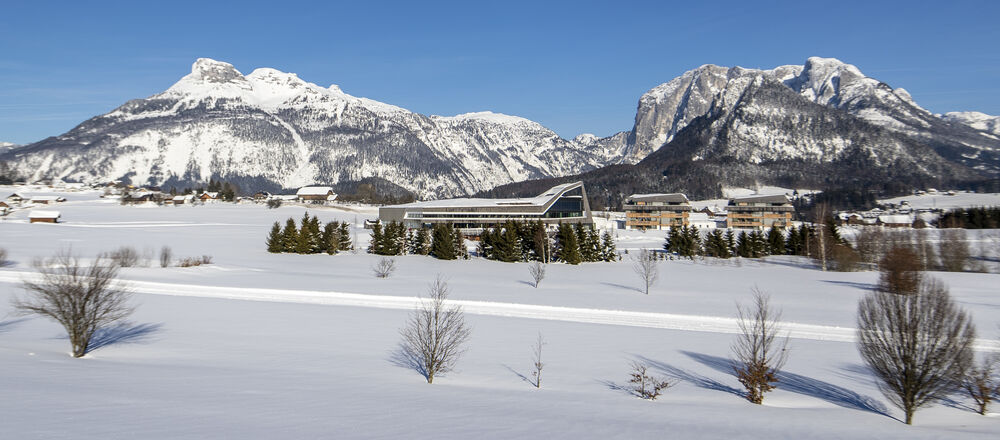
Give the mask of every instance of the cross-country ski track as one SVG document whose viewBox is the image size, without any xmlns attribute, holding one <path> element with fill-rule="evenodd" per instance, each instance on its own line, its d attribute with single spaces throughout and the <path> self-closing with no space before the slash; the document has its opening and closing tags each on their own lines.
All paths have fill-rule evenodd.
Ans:
<svg viewBox="0 0 1000 440">
<path fill-rule="evenodd" d="M 449 300 L 449 304 L 461 306 L 466 313 L 478 315 L 652 328 L 687 331 L 734 334 L 739 331 L 736 318 L 617 310 L 564 307 L 483 301 Z M 180 296 L 256 301 L 410 310 L 414 309 L 422 299 L 414 296 L 393 296 L 329 291 L 227 287 L 125 280 L 136 293 L 157 295 Z M 852 343 L 856 340 L 855 328 L 787 322 L 781 323 L 789 338 Z M 21 283 L 24 279 L 35 276 L 34 272 L 0 271 L 0 282 L 11 283 Z M 974 348 L 980 351 L 1000 352 L 1000 341 L 980 338 L 975 341 Z"/>
</svg>

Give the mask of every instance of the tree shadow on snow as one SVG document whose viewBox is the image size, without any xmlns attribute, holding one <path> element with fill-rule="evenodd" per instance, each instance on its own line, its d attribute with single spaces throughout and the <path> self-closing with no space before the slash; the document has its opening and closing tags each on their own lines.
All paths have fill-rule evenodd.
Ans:
<svg viewBox="0 0 1000 440">
<path fill-rule="evenodd" d="M 846 281 L 826 280 L 820 280 L 823 282 L 827 283 L 852 287 L 862 290 L 866 291 L 871 291 L 876 289 L 877 287 L 875 284 L 865 283 L 850 282 Z"/>
<path fill-rule="evenodd" d="M 885 405 L 875 399 L 833 384 L 782 370 L 778 375 L 778 388 L 784 390 L 820 399 L 842 407 L 875 413 L 892 418 Z M 731 360 L 706 354 L 681 351 L 687 356 L 715 370 L 732 375 L 733 371 Z"/>
<path fill-rule="evenodd" d="M 621 284 L 606 282 L 601 282 L 599 283 L 606 286 L 613 287 L 623 289 L 631 291 L 635 291 L 641 293 L 646 293 L 642 289 L 635 287 Z"/>
<path fill-rule="evenodd" d="M 419 373 L 426 379 L 429 377 L 428 373 L 422 361 L 418 355 L 407 349 L 401 344 L 397 349 L 390 353 L 389 360 L 392 364 L 399 367 L 413 370 Z"/>
<path fill-rule="evenodd" d="M 505 364 L 500 364 L 523 381 L 533 386 L 537 386 L 536 382 L 532 380 L 528 377 L 509 366 Z"/>
<path fill-rule="evenodd" d="M 672 366 L 666 363 L 651 359 L 641 356 L 637 356 L 640 362 L 650 366 L 650 367 L 678 380 L 688 382 L 698 387 L 716 391 L 720 391 L 732 394 L 741 397 L 745 397 L 745 393 L 741 390 L 730 386 L 705 376 Z"/>
<path fill-rule="evenodd" d="M 0 321 L 0 333 L 8 331 L 15 325 L 27 320 L 30 318 L 24 317 L 25 318 L 20 318 Z"/>
<path fill-rule="evenodd" d="M 152 339 L 152 335 L 159 331 L 163 325 L 158 323 L 154 324 L 149 323 L 143 324 L 134 324 L 126 322 L 111 326 L 99 329 L 94 334 L 87 349 L 87 353 L 112 345 L 121 344 L 146 343 Z"/>
</svg>

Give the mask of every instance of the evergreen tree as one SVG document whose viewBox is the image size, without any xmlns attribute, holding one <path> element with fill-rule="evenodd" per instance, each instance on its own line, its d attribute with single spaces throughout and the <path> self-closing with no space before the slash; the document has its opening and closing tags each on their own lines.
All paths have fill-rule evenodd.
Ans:
<svg viewBox="0 0 1000 440">
<path fill-rule="evenodd" d="M 741 231 L 740 235 L 738 237 L 736 247 L 736 253 L 739 257 L 746 258 L 750 257 L 752 250 L 752 245 L 750 242 L 750 237 L 745 231 Z"/>
<path fill-rule="evenodd" d="M 495 235 L 495 228 L 484 228 L 483 232 L 480 235 L 480 240 L 478 246 L 477 245 L 479 256 L 488 259 L 496 259 L 494 252 L 495 244 L 496 240 Z"/>
<path fill-rule="evenodd" d="M 308 229 L 310 241 L 310 248 L 309 253 L 320 253 L 326 251 L 327 246 L 323 239 L 323 231 L 319 220 L 317 216 L 310 217 L 307 230 Z"/>
<path fill-rule="evenodd" d="M 727 229 L 725 237 L 725 241 L 731 257 L 737 255 L 736 238 L 735 231 L 731 229 Z"/>
<path fill-rule="evenodd" d="M 831 240 L 832 245 L 838 245 L 851 246 L 846 240 L 842 238 L 839 232 L 839 228 L 837 225 L 833 216 L 831 216 L 826 219 L 825 225 L 828 236 Z"/>
<path fill-rule="evenodd" d="M 282 244 L 283 252 L 294 252 L 298 243 L 298 230 L 294 219 L 290 217 L 287 220 L 283 231 L 281 240 Z"/>
<path fill-rule="evenodd" d="M 606 262 L 612 262 L 617 260 L 617 255 L 615 242 L 613 237 L 609 231 L 605 231 L 602 236 L 602 241 L 601 245 L 602 251 L 602 260 Z"/>
<path fill-rule="evenodd" d="M 338 251 L 348 251 L 353 250 L 353 245 L 349 225 L 346 221 L 339 223 L 338 229 Z"/>
<path fill-rule="evenodd" d="M 268 236 L 266 241 L 267 247 L 268 252 L 275 253 L 279 253 L 284 252 L 284 249 L 282 237 L 280 224 L 277 222 L 275 222 Z"/>
<path fill-rule="evenodd" d="M 320 252 L 325 252 L 330 255 L 338 254 L 339 248 L 338 246 L 339 242 L 339 230 L 336 222 L 330 222 L 326 224 L 325 223 L 321 237 L 322 248 Z"/>
<path fill-rule="evenodd" d="M 456 259 L 453 227 L 449 224 L 435 224 L 432 233 L 432 241 L 430 254 L 436 258 L 444 260 L 452 260 Z"/>
<path fill-rule="evenodd" d="M 705 243 L 705 254 L 718 258 L 728 258 L 732 255 L 723 232 L 719 229 L 714 229 L 706 236 Z"/>
<path fill-rule="evenodd" d="M 382 247 L 384 246 L 383 230 L 381 222 L 376 222 L 372 228 L 370 244 L 368 248 L 368 253 L 379 255 L 384 255 Z"/>
<path fill-rule="evenodd" d="M 307 254 L 312 253 L 316 240 L 313 235 L 311 218 L 308 213 L 305 213 L 298 231 L 296 244 L 295 245 L 295 252 L 301 254 Z"/>
<path fill-rule="evenodd" d="M 556 254 L 556 258 L 570 264 L 576 265 L 580 263 L 582 259 L 581 257 L 576 234 L 572 227 L 566 224 L 560 224 L 557 235 L 558 247 Z"/>
<path fill-rule="evenodd" d="M 784 254 L 785 244 L 785 239 L 784 235 L 776 226 L 772 226 L 769 230 L 767 236 L 767 253 L 771 255 L 780 255 Z"/>
<path fill-rule="evenodd" d="M 427 228 L 420 228 L 415 233 L 413 245 L 414 253 L 420 255 L 428 255 L 430 248 L 430 235 Z"/>
<path fill-rule="evenodd" d="M 494 254 L 496 260 L 507 262 L 512 262 L 519 261 L 522 255 L 519 244 L 520 240 L 518 235 L 516 222 L 511 221 L 506 221 L 502 228 L 497 228 L 495 232 Z"/>
</svg>

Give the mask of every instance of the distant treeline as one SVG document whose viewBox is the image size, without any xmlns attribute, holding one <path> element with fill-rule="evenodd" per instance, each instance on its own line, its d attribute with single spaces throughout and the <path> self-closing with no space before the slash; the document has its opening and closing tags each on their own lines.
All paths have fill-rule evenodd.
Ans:
<svg viewBox="0 0 1000 440">
<path fill-rule="evenodd" d="M 976 208 L 963 208 L 951 210 L 945 213 L 937 220 L 936 225 L 940 228 L 988 229 L 994 229 L 1000 227 L 1000 207 L 978 207 Z"/>
</svg>

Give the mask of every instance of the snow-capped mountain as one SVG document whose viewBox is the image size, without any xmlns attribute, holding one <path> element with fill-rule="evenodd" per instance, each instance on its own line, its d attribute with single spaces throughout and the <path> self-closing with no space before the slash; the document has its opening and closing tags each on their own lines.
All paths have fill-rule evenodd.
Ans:
<svg viewBox="0 0 1000 440">
<path fill-rule="evenodd" d="M 949 112 L 938 116 L 947 121 L 961 123 L 969 126 L 975 129 L 989 133 L 1000 140 L 1000 116 L 995 116 L 989 115 L 979 112 Z"/>
<path fill-rule="evenodd" d="M 721 186 L 747 186 L 766 184 L 796 188 L 842 188 L 898 192 L 918 187 L 938 187 L 982 179 L 1000 167 L 990 135 L 962 124 L 945 121 L 916 106 L 904 91 L 894 90 L 861 75 L 857 69 L 834 60 L 812 58 L 805 66 L 785 66 L 770 70 L 758 70 L 704 66 L 646 93 L 640 101 L 634 130 L 609 138 L 577 137 L 576 142 L 588 144 L 621 142 L 624 135 L 625 164 L 596 170 L 573 176 L 507 185 L 489 193 L 496 196 L 522 196 L 563 181 L 587 180 L 588 193 L 606 197 L 606 203 L 613 206 L 630 193 L 679 191 L 698 198 L 721 198 Z M 962 150 L 989 154 L 961 156 Z"/>
<path fill-rule="evenodd" d="M 8 142 L 0 142 L 0 154 L 4 154 L 3 153 L 14 149 L 18 147 L 20 145 Z"/>
<path fill-rule="evenodd" d="M 737 102 L 732 98 L 742 94 L 753 78 L 765 77 L 778 82 L 808 101 L 841 110 L 874 124 L 914 138 L 932 147 L 942 156 L 982 171 L 994 173 L 1000 171 L 1000 139 L 988 129 L 989 122 L 982 123 L 983 128 L 968 123 L 969 117 L 941 118 L 920 107 L 903 88 L 895 88 L 865 75 L 856 67 L 831 58 L 811 57 L 802 65 L 788 65 L 766 70 L 704 65 L 650 90 L 640 98 L 634 126 L 624 147 L 624 162 L 636 163 L 671 140 L 696 118 L 707 114 L 720 98 L 729 103 Z M 794 155 L 795 139 L 787 139 L 790 154 Z"/>
<path fill-rule="evenodd" d="M 75 180 L 100 180 L 126 178 L 133 182 L 166 185 L 205 181 L 211 177 L 245 183 L 249 186 L 293 188 L 314 183 L 334 183 L 380 176 L 425 198 L 464 195 L 514 181 L 571 174 L 601 166 L 619 152 L 590 151 L 527 119 L 485 112 L 446 117 L 421 115 L 393 105 L 348 95 L 335 85 L 325 88 L 302 80 L 294 74 L 262 67 L 245 76 L 228 63 L 199 58 L 189 74 L 161 94 L 129 102 L 107 114 L 90 119 L 65 134 L 38 142 L 5 157 L 14 167 L 35 179 L 56 177 Z"/>
</svg>

